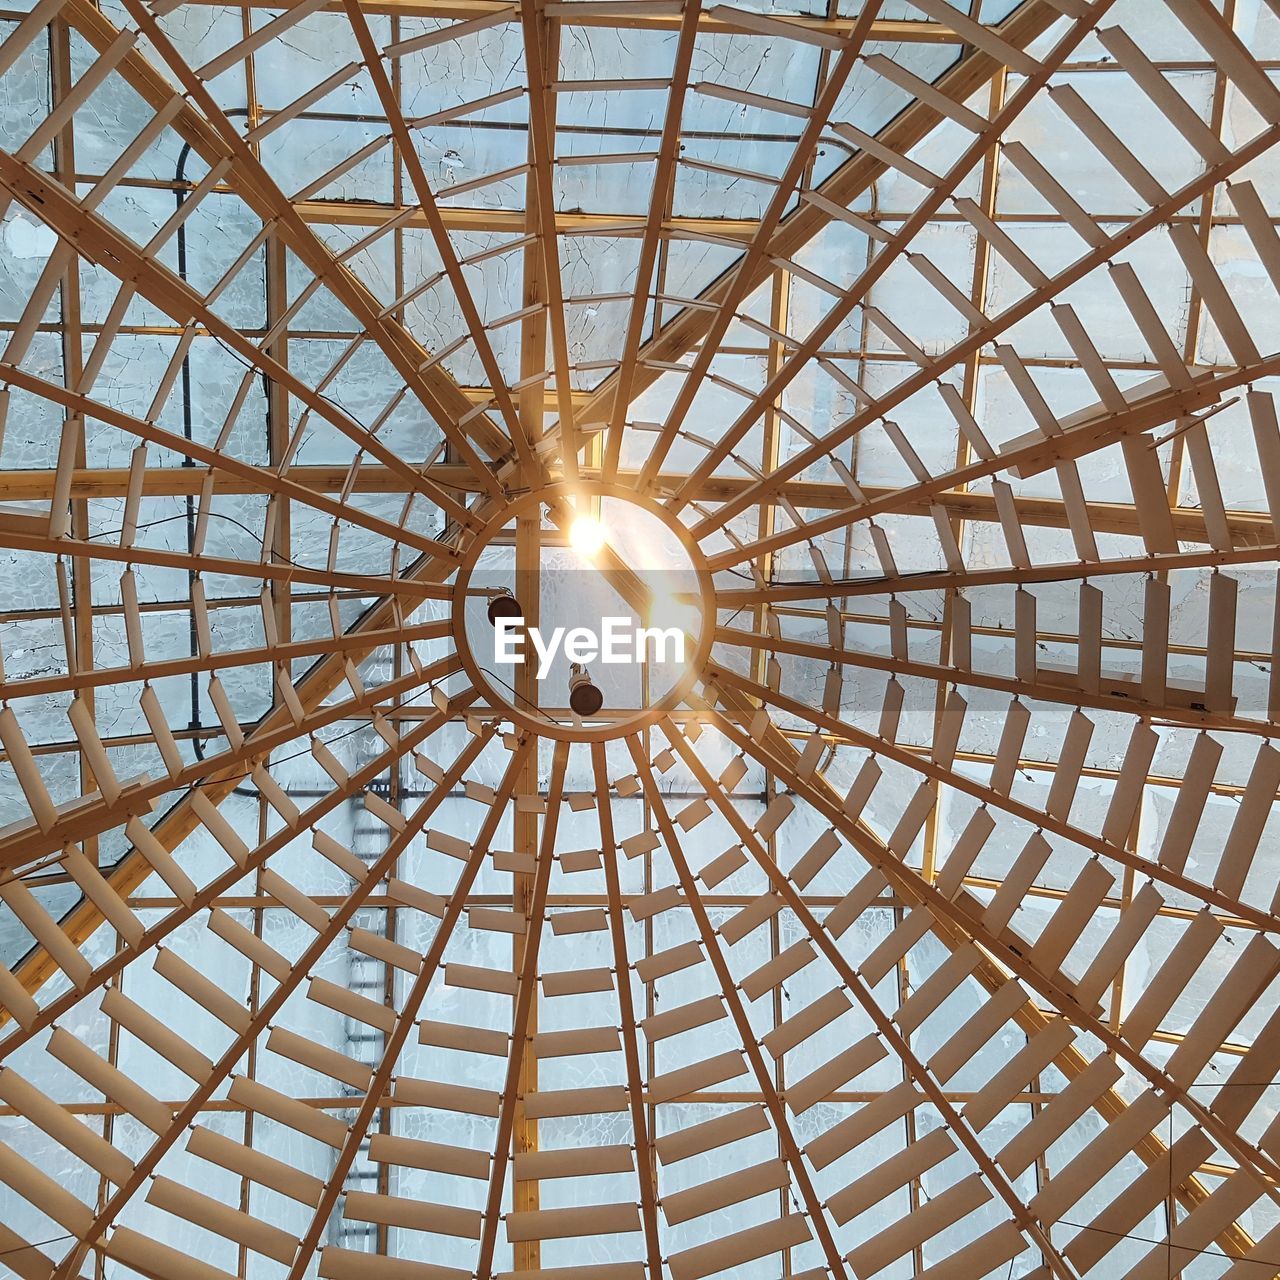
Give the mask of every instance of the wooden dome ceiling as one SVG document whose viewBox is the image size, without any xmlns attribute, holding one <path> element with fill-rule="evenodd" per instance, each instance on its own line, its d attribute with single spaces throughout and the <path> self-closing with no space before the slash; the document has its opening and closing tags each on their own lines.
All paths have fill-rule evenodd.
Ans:
<svg viewBox="0 0 1280 1280">
<path fill-rule="evenodd" d="M 301 0 L 285 7 L 186 0 L 20 0 L 0 13 L 0 823 L 0 1272 L 31 1280 L 493 1280 L 817 1280 L 1270 1280 L 1280 1273 L 1280 823 L 1280 547 L 1280 165 L 1280 13 L 1273 0 L 803 0 L 712 5 L 692 0 Z M 665 687 L 647 666 L 584 722 L 561 679 L 497 673 L 472 651 L 467 611 L 499 587 L 553 620 L 598 590 L 648 602 L 660 543 L 691 575 L 673 600 L 699 614 L 698 645 Z M 605 551 L 584 565 L 565 544 L 574 514 L 604 516 Z"/>
</svg>

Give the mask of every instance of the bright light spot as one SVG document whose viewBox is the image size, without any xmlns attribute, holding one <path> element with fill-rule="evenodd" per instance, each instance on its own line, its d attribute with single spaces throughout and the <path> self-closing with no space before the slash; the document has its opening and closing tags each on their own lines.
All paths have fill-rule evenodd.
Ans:
<svg viewBox="0 0 1280 1280">
<path fill-rule="evenodd" d="M 689 636 L 696 636 L 700 630 L 701 618 L 700 610 L 693 603 L 678 598 L 671 594 L 654 595 L 649 611 L 648 622 L 649 627 L 668 628 L 677 628 Z"/>
<path fill-rule="evenodd" d="M 578 553 L 587 559 L 593 559 L 603 549 L 606 540 L 604 528 L 598 520 L 589 515 L 584 514 L 576 517 L 571 526 L 569 535 L 571 544 Z"/>
</svg>

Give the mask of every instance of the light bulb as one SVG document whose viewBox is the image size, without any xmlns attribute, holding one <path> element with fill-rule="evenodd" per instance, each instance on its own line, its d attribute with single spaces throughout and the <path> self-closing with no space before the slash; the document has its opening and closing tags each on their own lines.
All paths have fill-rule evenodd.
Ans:
<svg viewBox="0 0 1280 1280">
<path fill-rule="evenodd" d="M 578 553 L 587 559 L 593 559 L 601 551 L 605 544 L 605 531 L 600 522 L 592 516 L 584 514 L 576 517 L 571 526 L 569 535 L 571 544 Z"/>
</svg>

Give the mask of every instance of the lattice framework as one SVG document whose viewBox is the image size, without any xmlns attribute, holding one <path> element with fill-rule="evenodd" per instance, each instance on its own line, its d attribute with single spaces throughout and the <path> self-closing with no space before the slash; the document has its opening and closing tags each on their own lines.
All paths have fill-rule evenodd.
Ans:
<svg viewBox="0 0 1280 1280">
<path fill-rule="evenodd" d="M 1265 6 L 1028 0 L 1009 14 L 927 0 L 798 14 L 699 4 L 304 1 L 290 7 L 47 0 L 1 16 L 4 503 L 0 528 L 11 583 L 0 619 L 4 910 L 0 1263 L 24 1276 L 672 1276 L 1273 1276 L 1280 1267 L 1275 1111 L 1277 881 L 1270 822 L 1280 782 L 1279 436 L 1275 408 L 1280 25 Z M 459 551 L 518 496 L 564 479 L 650 493 L 692 530 L 716 575 L 715 647 L 687 704 L 607 746 L 511 730 L 491 692 L 463 678 L 448 615 Z M 531 595 L 569 514 L 555 502 L 506 549 Z M 525 672 L 518 696 L 566 715 Z"/>
</svg>

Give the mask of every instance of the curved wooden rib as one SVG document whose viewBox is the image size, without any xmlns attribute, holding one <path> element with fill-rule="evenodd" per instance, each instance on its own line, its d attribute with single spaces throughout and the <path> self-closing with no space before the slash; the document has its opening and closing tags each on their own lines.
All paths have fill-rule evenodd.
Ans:
<svg viewBox="0 0 1280 1280">
<path fill-rule="evenodd" d="M 238 1063 L 322 957 L 381 879 L 392 871 L 398 858 L 449 794 L 452 785 L 462 779 L 498 727 L 492 724 L 484 734 L 474 737 L 446 772 L 440 789 L 421 804 L 360 883 L 293 964 L 289 972 L 253 1014 L 245 1028 L 218 1059 L 211 1073 L 177 1112 L 171 1125 L 135 1164 L 132 1173 L 97 1214 L 56 1271 L 54 1280 L 66 1280 L 77 1272 L 81 1260 L 113 1223 L 154 1170 L 166 1152 L 175 1144 Z M 331 1182 L 335 1198 L 341 1187 L 341 1177 Z M 456 912 L 461 912 L 463 894 L 456 898 Z M 442 928 L 441 948 L 449 931 Z"/>
<path fill-rule="evenodd" d="M 834 826 L 869 864 L 881 872 L 903 901 L 927 910 L 933 918 L 935 935 L 953 939 L 953 946 L 970 939 L 1074 1025 L 1097 1036 L 1107 1049 L 1132 1067 L 1157 1090 L 1177 1098 L 1196 1122 L 1254 1178 L 1262 1194 L 1280 1204 L 1274 1160 L 1220 1121 L 1213 1112 L 1134 1049 L 1119 1034 L 1071 997 L 1057 976 L 1039 973 L 1015 945 L 992 934 L 981 922 L 978 904 L 962 892 L 953 902 L 888 850 L 867 828 L 844 813 L 838 798 L 824 779 L 807 780 L 771 751 L 768 755 L 769 767 Z M 723 714 L 712 710 L 713 721 L 729 739 L 753 754 L 761 752 L 761 745 Z M 795 750 L 786 744 L 786 756 L 795 758 Z"/>
<path fill-rule="evenodd" d="M 734 1023 L 759 1090 L 770 1113 L 780 1147 L 832 1274 L 844 1280 L 848 1273 L 833 1237 L 831 1226 L 815 1192 L 812 1181 L 753 1032 L 750 1023 L 684 853 L 663 796 L 656 783 L 640 737 L 631 736 L 626 741 L 666 849 L 672 861 L 708 959 L 715 972 L 720 991 Z"/>
</svg>

